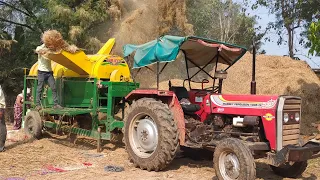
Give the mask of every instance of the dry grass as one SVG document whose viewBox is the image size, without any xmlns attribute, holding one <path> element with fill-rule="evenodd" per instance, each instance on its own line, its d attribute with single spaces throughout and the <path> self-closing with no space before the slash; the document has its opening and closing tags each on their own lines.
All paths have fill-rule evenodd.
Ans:
<svg viewBox="0 0 320 180">
<path fill-rule="evenodd" d="M 110 17 L 114 20 L 116 21 L 121 19 L 121 11 L 119 7 L 115 5 L 112 5 L 108 8 L 107 12 Z"/>
<path fill-rule="evenodd" d="M 64 41 L 62 36 L 61 33 L 56 30 L 46 30 L 42 35 L 41 39 L 43 43 L 44 43 L 46 47 L 53 51 L 58 51 L 64 48 L 65 46 L 65 41 Z"/>
<path fill-rule="evenodd" d="M 0 175 L 5 175 L 9 177 L 12 176 L 32 176 L 38 174 L 41 170 L 43 168 L 50 165 L 57 165 L 55 166 L 63 165 L 67 165 L 79 163 L 79 155 L 73 152 L 69 154 L 68 151 L 75 151 L 72 148 L 57 144 L 53 143 L 51 139 L 40 139 L 42 140 L 31 142 L 33 143 L 19 144 L 18 146 L 9 148 L 6 152 L 0 153 L 1 164 L 5 164 L 5 166 L 2 166 L 0 170 Z M 62 149 L 65 155 L 61 157 Z"/>
<path fill-rule="evenodd" d="M 166 0 L 162 1 L 157 1 L 158 3 L 158 7 L 159 13 L 158 20 L 160 24 L 159 29 L 159 33 L 160 35 L 168 33 L 171 29 L 175 26 L 180 29 L 181 33 L 181 35 L 191 35 L 195 32 L 193 32 L 193 27 L 190 23 L 189 25 L 186 14 L 186 5 L 185 1 L 177 0 Z"/>
<path fill-rule="evenodd" d="M 114 180 L 123 179 L 133 180 L 138 179 L 154 180 L 155 179 L 196 179 L 200 180 L 211 179 L 216 179 L 214 171 L 212 167 L 212 159 L 205 156 L 201 157 L 205 160 L 192 160 L 188 158 L 183 158 L 175 159 L 164 171 L 156 172 L 150 172 L 136 168 L 129 162 L 127 154 L 121 143 L 114 144 L 110 143 L 104 144 L 104 148 L 102 153 L 97 154 L 95 149 L 96 141 L 82 138 L 75 145 L 66 141 L 64 136 L 60 137 L 53 135 L 50 139 L 46 138 L 30 143 L 23 144 L 9 149 L 5 152 L 0 154 L 1 163 L 0 174 L 0 179 L 12 177 L 17 177 L 34 180 L 87 179 L 93 178 L 97 180 L 110 179 Z M 262 160 L 256 161 L 257 169 L 257 179 L 278 179 L 279 177 L 273 174 L 268 165 Z M 76 167 L 85 162 L 91 163 L 92 167 L 59 173 L 40 174 L 45 167 L 50 165 L 64 169 L 64 167 Z M 309 162 L 308 168 L 301 179 L 315 179 L 320 176 L 317 170 L 319 167 L 319 158 Z M 108 165 L 114 165 L 124 167 L 124 171 L 116 173 L 114 172 L 105 172 L 104 167 Z M 98 158 L 93 155 L 103 155 Z"/>
<path fill-rule="evenodd" d="M 42 35 L 41 39 L 47 48 L 47 49 L 42 50 L 42 52 L 40 53 L 47 54 L 53 53 L 57 53 L 61 52 L 62 49 L 71 53 L 74 53 L 79 50 L 78 49 L 75 45 L 69 45 L 63 38 L 61 34 L 61 33 L 56 30 L 46 30 Z"/>
<path fill-rule="evenodd" d="M 130 43 L 131 44 L 139 44 L 147 42 L 154 39 L 163 34 L 168 33 L 172 30 L 178 28 L 181 35 L 189 35 L 193 34 L 193 29 L 192 25 L 187 23 L 185 8 L 185 1 L 177 0 L 132 0 L 120 1 L 114 0 L 113 5 L 109 11 L 116 15 L 113 16 L 121 16 L 121 21 L 113 23 L 114 32 L 112 36 L 115 37 L 117 42 L 114 49 L 114 54 L 122 54 L 122 49 L 123 45 Z M 120 11 L 122 13 L 119 15 Z"/>
<path fill-rule="evenodd" d="M 69 31 L 69 36 L 71 40 L 76 41 L 83 33 L 83 28 L 80 27 L 82 26 L 71 26 L 70 30 Z"/>
</svg>

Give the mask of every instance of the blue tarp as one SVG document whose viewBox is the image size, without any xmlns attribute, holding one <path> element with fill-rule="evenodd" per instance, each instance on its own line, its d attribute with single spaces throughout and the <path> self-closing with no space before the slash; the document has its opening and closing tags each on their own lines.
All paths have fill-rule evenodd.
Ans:
<svg viewBox="0 0 320 180">
<path fill-rule="evenodd" d="M 147 43 L 140 45 L 136 45 L 128 44 L 123 47 L 124 55 L 125 58 L 135 51 L 133 68 L 140 68 L 158 62 L 170 62 L 175 60 L 178 54 L 180 49 L 180 45 L 186 40 L 186 37 L 183 37 L 166 35 Z"/>
</svg>

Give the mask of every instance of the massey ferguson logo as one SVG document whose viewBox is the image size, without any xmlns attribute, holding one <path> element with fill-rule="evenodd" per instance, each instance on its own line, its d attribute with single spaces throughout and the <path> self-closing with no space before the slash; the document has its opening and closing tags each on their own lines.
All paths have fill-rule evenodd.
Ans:
<svg viewBox="0 0 320 180">
<path fill-rule="evenodd" d="M 267 121 L 270 121 L 276 117 L 271 114 L 272 113 L 268 113 L 263 116 Z"/>
</svg>

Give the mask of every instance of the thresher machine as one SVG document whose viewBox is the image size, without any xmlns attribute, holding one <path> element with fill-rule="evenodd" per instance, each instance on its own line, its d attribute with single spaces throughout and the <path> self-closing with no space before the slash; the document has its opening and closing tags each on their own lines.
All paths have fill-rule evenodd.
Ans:
<svg viewBox="0 0 320 180">
<path fill-rule="evenodd" d="M 214 154 L 213 162 L 217 177 L 226 180 L 250 180 L 256 178 L 255 158 L 266 158 L 268 163 L 276 174 L 286 177 L 297 177 L 305 171 L 308 159 L 319 157 L 320 145 L 316 142 L 304 142 L 300 139 L 301 107 L 301 97 L 278 95 L 255 95 L 255 47 L 253 55 L 251 94 L 245 95 L 222 94 L 223 81 L 227 78 L 227 70 L 246 53 L 247 49 L 240 46 L 198 37 L 163 36 L 155 40 L 141 45 L 133 45 L 129 44 L 124 46 L 124 59 L 133 59 L 133 68 L 141 69 L 153 64 L 156 66 L 157 82 L 157 89 L 142 89 L 131 78 L 127 63 L 122 57 L 109 55 L 115 40 L 110 39 L 96 55 L 85 55 L 83 51 L 73 54 L 63 51 L 57 54 L 51 54 L 49 58 L 60 64 L 53 64 L 53 68 L 60 100 L 65 109 L 52 109 L 53 104 L 50 89 L 46 89 L 42 101 L 43 108 L 38 112 L 31 109 L 24 118 L 26 132 L 35 137 L 39 137 L 43 126 L 58 129 L 64 125 L 68 125 L 69 132 L 99 139 L 110 140 L 114 130 L 122 130 L 127 152 L 131 161 L 137 167 L 151 171 L 157 171 L 165 169 L 174 158 L 180 147 L 194 148 L 212 150 Z M 168 79 L 168 90 L 159 90 L 159 76 L 170 62 L 176 60 L 179 53 L 183 55 L 186 71 L 186 78 L 183 84 L 174 87 Z M 25 76 L 25 92 L 28 85 L 32 85 L 32 93 L 35 97 L 37 81 L 35 64 L 31 69 L 29 75 Z M 198 81 L 194 79 L 201 71 L 208 77 Z M 208 66 L 214 67 L 210 73 L 205 70 Z M 26 104 L 36 102 L 24 102 L 24 115 L 26 111 Z M 191 73 L 193 68 L 198 68 L 198 72 Z M 119 118 L 114 115 L 121 112 Z"/>
<path fill-rule="evenodd" d="M 66 130 L 71 133 L 94 138 L 100 140 L 100 139 L 109 140 L 112 138 L 112 131 L 123 128 L 123 113 L 118 116 L 114 116 L 120 109 L 124 109 L 124 97 L 133 90 L 140 86 L 138 83 L 134 83 L 130 76 L 130 70 L 125 60 L 118 56 L 109 54 L 116 40 L 111 38 L 100 50 L 97 54 L 91 55 L 87 55 L 81 50 L 73 54 L 63 50 L 59 53 L 47 55 L 52 61 L 52 68 L 54 76 L 56 80 L 56 89 L 63 109 L 53 109 L 52 90 L 46 86 L 42 97 L 41 104 L 43 108 L 39 112 L 34 110 L 35 98 L 31 101 L 25 101 L 23 106 L 24 122 L 24 127 L 27 133 L 35 138 L 39 138 L 44 127 L 58 130 Z M 27 87 L 31 87 L 32 96 L 35 97 L 37 88 L 37 63 L 35 63 L 30 70 L 28 75 L 25 75 L 24 82 L 24 93 Z M 26 104 L 31 104 L 33 108 L 29 109 L 27 114 Z"/>
</svg>

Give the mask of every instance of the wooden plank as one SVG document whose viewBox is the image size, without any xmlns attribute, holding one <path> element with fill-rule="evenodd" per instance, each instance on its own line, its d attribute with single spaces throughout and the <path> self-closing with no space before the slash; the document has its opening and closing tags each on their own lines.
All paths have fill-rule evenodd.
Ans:
<svg viewBox="0 0 320 180">
<path fill-rule="evenodd" d="M 283 125 L 283 130 L 294 129 L 299 129 L 300 128 L 300 124 L 292 124 L 290 125 Z"/>
<path fill-rule="evenodd" d="M 289 135 L 283 136 L 283 141 L 291 140 L 298 139 L 299 139 L 300 135 L 299 134 L 295 134 L 293 135 Z"/>
<path fill-rule="evenodd" d="M 283 141 L 283 146 L 290 145 L 295 145 L 299 143 L 298 139 L 293 140 Z"/>
<path fill-rule="evenodd" d="M 289 130 L 284 130 L 283 133 L 284 137 L 286 135 L 299 134 L 300 132 L 300 130 L 298 129 L 291 129 Z"/>
<path fill-rule="evenodd" d="M 300 109 L 301 107 L 301 105 L 299 104 L 285 104 L 284 106 L 284 110 L 293 109 Z"/>
<path fill-rule="evenodd" d="M 285 104 L 300 104 L 301 102 L 301 100 L 292 99 L 291 100 L 287 100 L 286 99 Z"/>
</svg>

